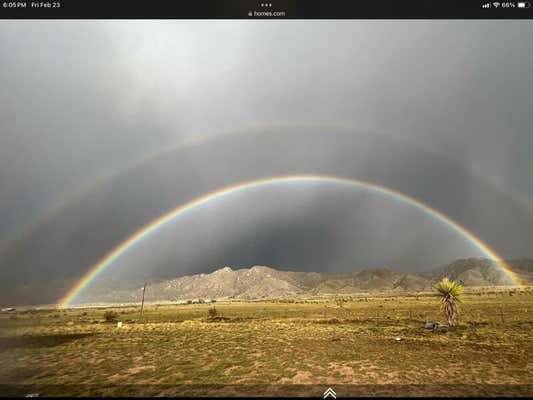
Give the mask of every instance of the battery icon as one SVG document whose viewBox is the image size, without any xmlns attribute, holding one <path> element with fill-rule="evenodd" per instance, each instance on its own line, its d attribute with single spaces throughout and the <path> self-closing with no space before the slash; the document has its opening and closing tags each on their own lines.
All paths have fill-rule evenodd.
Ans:
<svg viewBox="0 0 533 400">
<path fill-rule="evenodd" d="M 531 4 L 528 2 L 518 2 L 518 8 L 530 8 Z"/>
</svg>

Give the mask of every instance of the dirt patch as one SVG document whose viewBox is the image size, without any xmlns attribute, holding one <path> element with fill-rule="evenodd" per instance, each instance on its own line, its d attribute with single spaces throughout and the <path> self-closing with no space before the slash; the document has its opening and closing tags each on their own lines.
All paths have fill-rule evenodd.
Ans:
<svg viewBox="0 0 533 400">
<path fill-rule="evenodd" d="M 352 367 L 351 366 L 339 364 L 332 363 L 329 365 L 328 372 L 331 374 L 335 376 L 340 376 L 344 378 L 346 378 L 342 380 L 346 380 L 347 377 L 351 382 L 355 376 L 355 374 Z"/>
<path fill-rule="evenodd" d="M 145 366 L 139 366 L 130 368 L 126 371 L 130 374 L 135 374 L 148 370 L 153 371 L 157 368 L 153 365 L 149 365 Z"/>
<path fill-rule="evenodd" d="M 278 382 L 281 384 L 310 384 L 314 383 L 313 380 L 313 376 L 310 372 L 306 371 L 299 371 L 291 378 L 283 378 Z"/>
</svg>

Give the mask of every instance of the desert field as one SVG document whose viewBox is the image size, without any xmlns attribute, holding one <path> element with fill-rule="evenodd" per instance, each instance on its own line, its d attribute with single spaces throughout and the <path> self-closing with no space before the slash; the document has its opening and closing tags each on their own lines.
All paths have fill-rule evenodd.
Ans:
<svg viewBox="0 0 533 400">
<path fill-rule="evenodd" d="M 25 395 L 29 394 L 71 396 L 103 395 L 114 396 L 245 396 L 320 396 L 330 386 L 341 396 L 533 396 L 533 288 L 498 291 L 481 290 L 468 292 L 460 308 L 460 325 L 451 329 L 446 328 L 438 298 L 429 294 L 414 296 L 388 294 L 253 302 L 219 301 L 213 304 L 147 305 L 141 317 L 138 306 L 57 310 L 25 310 L 0 314 L 0 395 Z M 443 325 L 434 330 L 424 328 L 425 321 L 437 321 Z"/>
</svg>

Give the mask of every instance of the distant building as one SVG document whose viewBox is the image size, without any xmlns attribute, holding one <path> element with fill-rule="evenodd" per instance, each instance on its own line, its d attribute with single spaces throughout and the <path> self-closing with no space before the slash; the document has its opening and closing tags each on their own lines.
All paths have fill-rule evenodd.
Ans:
<svg viewBox="0 0 533 400">
<path fill-rule="evenodd" d="M 217 301 L 214 299 L 209 298 L 201 299 L 203 298 L 199 298 L 197 299 L 182 301 L 177 301 L 177 304 L 205 304 L 214 303 Z"/>
</svg>

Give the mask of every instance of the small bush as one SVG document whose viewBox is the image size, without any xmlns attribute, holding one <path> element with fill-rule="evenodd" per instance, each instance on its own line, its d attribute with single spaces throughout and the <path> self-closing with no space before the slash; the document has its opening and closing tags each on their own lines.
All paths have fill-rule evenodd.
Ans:
<svg viewBox="0 0 533 400">
<path fill-rule="evenodd" d="M 213 319 L 217 317 L 218 315 L 218 313 L 215 307 L 213 307 L 208 309 L 208 319 Z"/>
<path fill-rule="evenodd" d="M 104 313 L 104 318 L 106 322 L 116 322 L 118 315 L 115 311 L 109 310 Z"/>
</svg>

